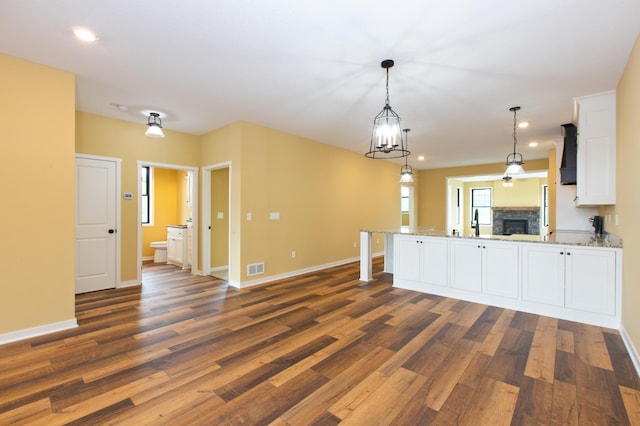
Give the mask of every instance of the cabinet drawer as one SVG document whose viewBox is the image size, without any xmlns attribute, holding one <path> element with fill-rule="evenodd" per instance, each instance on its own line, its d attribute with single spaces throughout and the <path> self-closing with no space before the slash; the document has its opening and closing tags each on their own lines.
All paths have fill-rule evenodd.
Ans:
<svg viewBox="0 0 640 426">
<path fill-rule="evenodd" d="M 167 230 L 167 234 L 169 238 L 173 237 L 174 238 L 182 238 L 184 235 L 184 229 L 182 228 L 178 228 L 168 227 Z"/>
</svg>

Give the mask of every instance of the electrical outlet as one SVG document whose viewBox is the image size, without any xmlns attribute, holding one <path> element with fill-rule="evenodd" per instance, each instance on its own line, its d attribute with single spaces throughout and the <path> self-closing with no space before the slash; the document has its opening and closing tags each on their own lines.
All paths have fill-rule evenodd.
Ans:
<svg viewBox="0 0 640 426">
<path fill-rule="evenodd" d="M 357 249 L 357 242 L 354 241 L 353 245 L 355 249 L 356 247 Z"/>
<path fill-rule="evenodd" d="M 291 256 L 292 258 L 296 258 L 296 252 L 295 250 L 291 252 Z"/>
</svg>

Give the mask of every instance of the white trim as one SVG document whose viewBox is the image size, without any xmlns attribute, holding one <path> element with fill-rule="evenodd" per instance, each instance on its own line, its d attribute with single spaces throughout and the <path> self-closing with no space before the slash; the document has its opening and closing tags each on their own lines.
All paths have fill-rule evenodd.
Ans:
<svg viewBox="0 0 640 426">
<path fill-rule="evenodd" d="M 115 239 L 116 237 L 115 269 L 115 288 L 119 288 L 121 280 L 121 236 L 122 232 L 121 220 L 122 214 L 121 210 L 122 178 L 122 160 L 121 158 L 75 153 L 75 158 L 106 161 L 111 161 L 115 163 L 116 171 L 116 198 L 115 202 L 116 206 L 116 222 L 115 226 L 116 232 Z"/>
<path fill-rule="evenodd" d="M 141 281 L 133 280 L 130 281 L 122 282 L 118 288 L 125 288 L 137 286 L 141 285 Z"/>
<path fill-rule="evenodd" d="M 632 362 L 638 375 L 640 375 L 640 356 L 631 339 L 623 325 L 621 325 L 619 331 L 624 344 L 628 352 Z"/>
<path fill-rule="evenodd" d="M 137 251 L 137 283 L 142 283 L 142 264 L 143 260 L 142 253 L 142 234 L 141 211 L 141 188 L 142 184 L 141 177 L 141 170 L 143 166 L 171 169 L 176 170 L 191 171 L 193 174 L 192 190 L 193 194 L 191 195 L 192 201 L 192 252 L 191 273 L 195 275 L 198 268 L 198 235 L 197 230 L 199 226 L 198 222 L 199 220 L 198 212 L 199 208 L 198 203 L 198 186 L 199 168 L 195 167 L 138 160 L 137 163 L 137 215 L 136 215 L 138 223 L 137 232 L 137 240 L 138 244 Z"/>
<path fill-rule="evenodd" d="M 359 261 L 359 256 L 354 258 L 346 259 L 334 262 L 314 266 L 307 268 L 292 271 L 281 274 L 275 275 L 253 280 L 241 282 L 229 279 L 228 284 L 237 288 L 246 288 L 274 281 L 292 277 L 324 269 L 338 266 Z"/>
<path fill-rule="evenodd" d="M 68 320 L 25 329 L 4 334 L 0 334 L 0 345 L 25 339 L 35 337 L 69 329 L 74 328 L 78 326 L 76 317 Z"/>
<path fill-rule="evenodd" d="M 223 265 L 225 266 L 211 267 L 210 269 L 211 273 L 224 270 L 229 270 L 228 265 Z"/>
</svg>

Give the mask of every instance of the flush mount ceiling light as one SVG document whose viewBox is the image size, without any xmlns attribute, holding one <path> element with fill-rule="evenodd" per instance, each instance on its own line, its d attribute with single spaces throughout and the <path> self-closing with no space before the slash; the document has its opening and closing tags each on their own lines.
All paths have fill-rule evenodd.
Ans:
<svg viewBox="0 0 640 426">
<path fill-rule="evenodd" d="M 154 112 L 150 112 L 147 125 L 150 127 L 146 130 L 145 136 L 157 138 L 165 138 L 162 129 L 162 125 L 159 113 Z"/>
<path fill-rule="evenodd" d="M 383 61 L 380 66 L 386 70 L 386 98 L 385 105 L 380 113 L 374 118 L 374 122 L 371 140 L 370 149 L 364 156 L 374 159 L 379 158 L 386 159 L 407 157 L 411 153 L 405 147 L 402 135 L 400 123 L 400 118 L 397 113 L 392 110 L 389 101 L 389 69 L 395 65 L 393 60 L 388 59 Z"/>
<path fill-rule="evenodd" d="M 401 173 L 400 183 L 410 183 L 414 182 L 412 167 L 408 164 L 407 160 L 408 158 L 408 154 L 405 158 L 405 165 L 401 166 Z M 411 129 L 402 129 L 405 134 L 405 142 L 408 150 L 408 133 Z"/>
<path fill-rule="evenodd" d="M 522 166 L 524 163 L 522 154 L 516 152 L 516 148 L 517 140 L 516 135 L 517 121 L 516 117 L 517 111 L 521 109 L 518 105 L 517 107 L 511 107 L 509 110 L 513 112 L 514 116 L 513 129 L 513 153 L 508 154 L 506 161 L 507 168 L 505 174 L 508 175 L 521 174 L 525 172 Z"/>
<path fill-rule="evenodd" d="M 85 28 L 77 28 L 73 30 L 75 37 L 82 41 L 87 42 L 89 43 L 94 42 L 98 39 L 96 35 L 91 31 Z"/>
</svg>

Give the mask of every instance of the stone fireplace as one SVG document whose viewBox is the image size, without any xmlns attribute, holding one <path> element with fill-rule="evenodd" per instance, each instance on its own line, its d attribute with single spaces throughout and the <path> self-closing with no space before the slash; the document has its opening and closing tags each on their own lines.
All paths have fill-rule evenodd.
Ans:
<svg viewBox="0 0 640 426">
<path fill-rule="evenodd" d="M 540 233 L 540 207 L 493 207 L 493 224 L 492 231 L 493 235 L 529 234 L 536 235 Z"/>
</svg>

